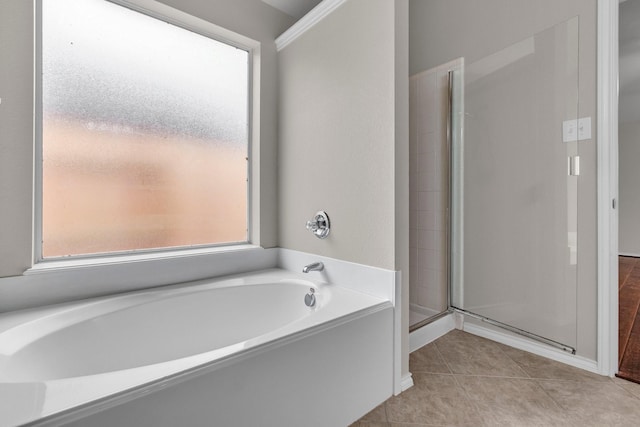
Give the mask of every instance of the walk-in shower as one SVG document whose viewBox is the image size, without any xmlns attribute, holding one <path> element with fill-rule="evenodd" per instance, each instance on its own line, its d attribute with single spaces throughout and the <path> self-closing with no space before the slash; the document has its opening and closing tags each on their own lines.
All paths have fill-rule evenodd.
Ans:
<svg viewBox="0 0 640 427">
<path fill-rule="evenodd" d="M 490 55 L 469 62 L 460 59 L 414 75 L 410 80 L 410 195 L 411 236 L 410 241 L 410 329 L 415 330 L 451 311 L 465 313 L 465 319 L 480 320 L 573 353 L 577 343 L 577 273 L 579 149 L 578 76 L 578 17 L 556 25 Z"/>
</svg>

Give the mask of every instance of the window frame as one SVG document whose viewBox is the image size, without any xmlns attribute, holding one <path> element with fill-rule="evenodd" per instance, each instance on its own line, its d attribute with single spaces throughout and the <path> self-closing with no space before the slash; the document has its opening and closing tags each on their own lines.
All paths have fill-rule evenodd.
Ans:
<svg viewBox="0 0 640 427">
<path fill-rule="evenodd" d="M 260 87 L 260 43 L 254 40 L 153 0 L 103 0 L 148 16 L 239 49 L 246 51 L 248 55 L 247 104 L 248 136 L 247 147 L 247 209 L 246 216 L 247 232 L 246 241 L 175 247 L 142 249 L 105 253 L 74 255 L 43 258 L 42 253 L 43 230 L 43 115 L 42 46 L 43 42 L 42 19 L 42 0 L 35 0 L 35 73 L 34 82 L 35 92 L 34 131 L 34 191 L 33 234 L 34 238 L 32 264 L 32 268 L 25 273 L 52 269 L 82 267 L 97 265 L 152 261 L 171 258 L 198 257 L 232 251 L 255 249 L 260 246 L 259 237 L 259 171 Z"/>
</svg>

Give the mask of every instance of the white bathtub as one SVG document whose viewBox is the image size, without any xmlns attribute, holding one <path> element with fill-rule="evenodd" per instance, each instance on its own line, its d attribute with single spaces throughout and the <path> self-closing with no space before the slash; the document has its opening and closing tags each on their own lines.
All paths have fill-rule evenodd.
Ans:
<svg viewBox="0 0 640 427">
<path fill-rule="evenodd" d="M 0 315 L 0 426 L 29 425 L 117 425 L 121 426 L 226 425 L 310 425 L 326 426 L 347 424 L 373 405 L 392 394 L 393 316 L 391 302 L 344 288 L 308 280 L 305 275 L 275 269 L 239 276 L 234 276 Z M 300 408 L 299 398 L 307 393 L 310 411 L 320 405 L 341 406 L 321 416 L 317 413 L 310 419 Z M 312 287 L 316 290 L 317 304 L 311 309 L 304 304 L 304 296 Z M 282 399 L 291 393 L 288 403 Z M 344 405 L 347 397 L 352 405 Z"/>
</svg>

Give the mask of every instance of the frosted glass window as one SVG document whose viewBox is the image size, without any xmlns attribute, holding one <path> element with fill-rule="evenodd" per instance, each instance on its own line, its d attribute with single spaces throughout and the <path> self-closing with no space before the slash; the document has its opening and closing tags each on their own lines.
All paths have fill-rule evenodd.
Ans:
<svg viewBox="0 0 640 427">
<path fill-rule="evenodd" d="M 243 242 L 248 241 L 247 218 L 248 206 L 249 52 L 104 0 L 42 0 L 42 257 L 50 257 Z"/>
</svg>

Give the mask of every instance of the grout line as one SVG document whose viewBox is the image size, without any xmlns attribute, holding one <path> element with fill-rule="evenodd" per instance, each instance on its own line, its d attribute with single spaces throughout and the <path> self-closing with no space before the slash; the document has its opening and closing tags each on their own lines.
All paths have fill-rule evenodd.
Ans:
<svg viewBox="0 0 640 427">
<path fill-rule="evenodd" d="M 519 377 L 499 375 L 475 374 L 451 374 L 455 376 L 459 376 L 491 379 L 489 378 L 498 379 L 504 379 L 530 381 L 540 382 L 551 381 L 564 383 L 585 384 L 602 384 L 606 382 L 605 380 L 576 379 L 553 378 L 533 377 Z"/>
<path fill-rule="evenodd" d="M 576 380 L 567 380 L 551 378 L 544 378 L 524 377 L 512 376 L 500 375 L 478 374 L 454 374 L 452 375 L 461 376 L 473 377 L 484 378 L 495 378 L 510 379 L 530 381 L 543 380 L 565 381 L 572 382 L 570 381 L 577 382 L 583 382 Z"/>
<path fill-rule="evenodd" d="M 442 354 L 438 346 L 437 341 L 441 338 L 439 338 L 433 342 L 434 345 L 436 349 L 437 353 L 441 360 L 449 371 L 449 373 L 453 375 L 453 371 L 450 366 L 446 359 Z"/>
<path fill-rule="evenodd" d="M 445 365 L 448 370 L 450 374 L 453 374 L 453 369 L 452 371 L 451 367 L 442 353 L 439 348 L 437 342 L 439 340 L 435 340 L 434 342 L 434 346 L 439 357 L 441 362 Z"/>
<path fill-rule="evenodd" d="M 449 375 L 453 376 L 453 379 L 458 387 L 462 392 L 467 402 L 475 411 L 478 416 L 478 420 L 483 424 L 480 425 L 487 425 L 487 421 L 481 415 L 480 409 L 475 401 L 471 397 L 465 388 L 460 382 L 457 377 L 446 358 L 442 354 L 438 345 L 438 341 L 443 337 L 441 337 L 436 340 L 433 343 L 440 358 L 449 371 L 449 374 L 441 374 L 444 375 Z M 446 334 L 442 336 L 448 336 Z"/>
<path fill-rule="evenodd" d="M 441 339 L 442 337 L 434 341 L 435 347 L 439 356 L 449 371 L 458 387 L 462 392 L 467 402 L 475 411 L 478 416 L 478 418 L 482 425 L 489 425 L 487 420 L 483 417 L 477 402 L 471 398 L 470 394 L 463 385 L 459 382 L 457 375 L 453 371 L 447 360 L 441 352 L 438 345 L 437 341 Z"/>
<path fill-rule="evenodd" d="M 624 387 L 619 383 L 618 382 L 613 380 L 614 379 L 610 379 L 611 383 L 612 383 L 617 387 L 623 390 L 626 394 L 630 396 L 634 399 L 636 400 L 640 400 L 640 395 L 637 395 L 633 393 Z M 623 378 L 617 377 L 620 380 L 628 382 L 632 384 L 637 384 Z"/>
<path fill-rule="evenodd" d="M 472 399 L 470 394 L 466 388 L 459 382 L 458 376 L 465 376 L 463 375 L 459 375 L 453 374 L 454 381 L 458 387 L 462 392 L 467 402 L 467 404 L 473 408 L 478 416 L 478 418 L 482 425 L 490 425 L 480 411 L 479 404 L 476 400 Z"/>
<path fill-rule="evenodd" d="M 387 423 L 391 422 L 389 420 L 387 409 L 387 403 L 389 399 L 388 399 L 383 402 L 383 409 L 385 422 Z"/>
<path fill-rule="evenodd" d="M 535 379 L 533 380 L 536 384 L 536 385 L 557 407 L 563 411 L 567 412 L 571 409 L 569 408 L 565 408 L 560 402 L 556 401 L 550 393 L 545 389 L 544 389 L 540 383 L 539 379 Z"/>
<path fill-rule="evenodd" d="M 524 378 L 528 378 L 533 379 L 533 377 L 525 370 L 523 366 L 515 360 L 508 354 L 503 350 L 502 346 L 496 346 L 502 354 L 508 358 L 510 360 L 523 372 L 526 377 Z"/>
</svg>

